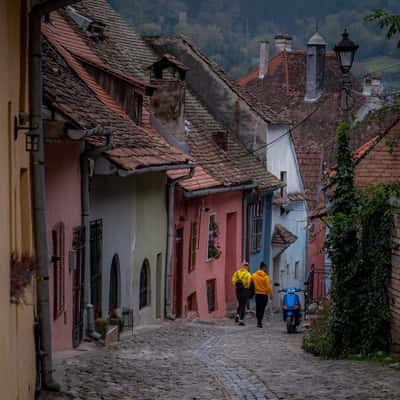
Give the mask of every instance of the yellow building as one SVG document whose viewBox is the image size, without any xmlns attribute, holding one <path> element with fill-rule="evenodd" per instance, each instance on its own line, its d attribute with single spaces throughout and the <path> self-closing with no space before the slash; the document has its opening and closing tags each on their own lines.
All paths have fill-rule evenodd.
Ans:
<svg viewBox="0 0 400 400">
<path fill-rule="evenodd" d="M 34 398 L 35 388 L 34 302 L 32 285 L 28 286 L 23 299 L 11 298 L 11 255 L 33 255 L 29 161 L 29 153 L 25 149 L 25 131 L 19 131 L 18 138 L 14 137 L 15 119 L 23 112 L 28 112 L 28 32 L 28 0 L 0 0 L 0 399 L 5 400 L 22 400 Z M 22 119 L 19 123 L 25 123 Z"/>
</svg>

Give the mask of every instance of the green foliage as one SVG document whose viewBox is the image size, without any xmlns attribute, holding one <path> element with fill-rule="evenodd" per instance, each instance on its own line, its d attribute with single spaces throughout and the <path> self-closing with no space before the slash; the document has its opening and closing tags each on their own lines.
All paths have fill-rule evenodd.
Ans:
<svg viewBox="0 0 400 400">
<path fill-rule="evenodd" d="M 388 292 L 391 264 L 391 233 L 394 209 L 390 204 L 390 196 L 400 194 L 398 186 L 377 186 L 361 191 L 354 190 L 352 153 L 349 144 L 352 123 L 341 122 L 338 129 L 337 174 L 334 179 L 334 191 L 330 197 L 332 214 L 328 217 L 329 235 L 326 246 L 332 263 L 332 312 L 329 322 L 332 341 L 333 356 L 342 356 L 356 353 L 367 354 L 388 350 L 390 337 L 390 308 Z"/>
<path fill-rule="evenodd" d="M 385 11 L 381 9 L 375 9 L 372 13 L 365 17 L 365 21 L 372 21 L 376 22 L 378 26 L 382 29 L 387 29 L 386 36 L 389 39 L 400 33 L 400 14 L 392 14 Z M 397 43 L 397 47 L 400 48 L 400 38 Z"/>
<path fill-rule="evenodd" d="M 331 330 L 331 321 L 332 315 L 331 300 L 325 299 L 321 301 L 319 314 L 316 319 L 311 320 L 310 328 L 305 335 L 303 341 L 303 349 L 308 352 L 328 359 L 334 355 L 333 338 Z"/>
<path fill-rule="evenodd" d="M 100 334 L 101 334 L 102 338 L 105 339 L 108 329 L 109 321 L 106 319 L 101 318 L 97 318 L 95 322 L 96 331 Z"/>
<path fill-rule="evenodd" d="M 359 66 L 357 73 L 361 75 L 371 69 L 366 63 L 367 60 L 385 55 L 392 61 L 382 60 L 383 64 L 399 62 L 400 57 L 394 43 L 385 39 L 378 28 L 363 19 L 374 8 L 384 8 L 392 12 L 400 12 L 400 2 L 396 0 L 349 0 L 345 1 L 311 0 L 282 1 L 248 0 L 164 0 L 110 0 L 111 4 L 141 33 L 157 32 L 156 26 L 161 28 L 161 33 L 185 33 L 207 54 L 222 65 L 226 71 L 236 78 L 239 78 L 258 65 L 259 43 L 261 39 L 272 39 L 277 33 L 288 33 L 294 37 L 294 48 L 303 49 L 307 41 L 315 31 L 317 23 L 321 33 L 325 36 L 330 48 L 340 39 L 343 28 L 347 27 L 353 39 L 361 45 L 357 55 L 357 61 L 354 70 Z M 178 18 L 183 11 L 187 13 L 187 20 Z M 394 81 L 399 78 L 393 73 L 390 80 Z M 385 80 L 385 87 L 390 86 Z"/>
</svg>

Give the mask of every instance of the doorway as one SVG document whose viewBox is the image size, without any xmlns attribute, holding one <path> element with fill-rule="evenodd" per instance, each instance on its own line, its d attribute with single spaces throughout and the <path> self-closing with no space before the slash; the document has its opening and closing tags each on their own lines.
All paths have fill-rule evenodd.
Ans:
<svg viewBox="0 0 400 400">
<path fill-rule="evenodd" d="M 279 311 L 280 309 L 280 296 L 279 292 L 281 283 L 280 270 L 280 256 L 278 256 L 273 259 L 273 310 L 275 311 Z"/>
<path fill-rule="evenodd" d="M 177 318 L 182 317 L 183 290 L 183 229 L 181 228 L 176 230 L 175 249 L 175 278 L 174 283 L 175 283 L 174 287 L 175 297 L 175 314 Z"/>
<path fill-rule="evenodd" d="M 103 224 L 101 219 L 90 222 L 90 275 L 91 283 L 91 302 L 94 308 L 95 318 L 101 317 L 102 311 L 102 249 L 102 242 Z"/>
<path fill-rule="evenodd" d="M 157 255 L 156 264 L 156 319 L 160 319 L 162 317 L 161 313 L 162 305 L 162 281 L 163 277 L 162 268 L 162 253 L 158 253 Z"/>
<path fill-rule="evenodd" d="M 110 282 L 109 305 L 109 309 L 110 313 L 116 310 L 120 307 L 120 265 L 118 253 L 113 256 L 110 274 Z"/>
<path fill-rule="evenodd" d="M 235 288 L 231 282 L 231 278 L 233 274 L 237 268 L 237 255 L 236 257 L 237 249 L 237 212 L 227 213 L 226 230 L 226 240 L 225 277 L 225 291 L 226 303 L 228 306 L 232 304 L 236 305 L 236 297 Z"/>
<path fill-rule="evenodd" d="M 72 337 L 73 347 L 75 348 L 79 346 L 83 338 L 83 296 L 84 274 L 84 265 L 85 231 L 84 227 L 76 227 L 73 231 L 73 241 L 72 246 L 75 256 L 75 264 L 73 274 L 73 318 Z"/>
</svg>

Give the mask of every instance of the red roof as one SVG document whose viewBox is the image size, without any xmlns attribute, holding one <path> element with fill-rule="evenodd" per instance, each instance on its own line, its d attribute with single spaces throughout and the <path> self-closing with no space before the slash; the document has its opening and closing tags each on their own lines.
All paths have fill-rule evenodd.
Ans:
<svg viewBox="0 0 400 400">
<path fill-rule="evenodd" d="M 77 48 L 88 58 L 101 65 L 101 61 L 84 46 L 72 30 L 66 28 L 58 17 L 56 30 L 52 24 L 43 24 L 43 34 L 51 45 L 45 46 L 44 57 L 44 91 L 46 102 L 61 112 L 77 125 L 83 128 L 88 129 L 99 126 L 105 126 L 113 128 L 113 148 L 106 153 L 110 159 L 122 168 L 130 170 L 147 166 L 155 166 L 185 163 L 189 158 L 179 150 L 172 147 L 153 131 L 146 130 L 136 125 L 124 111 L 94 79 L 68 49 Z M 92 136 L 87 138 L 87 141 L 96 146 L 103 144 L 104 138 Z M 52 18 L 58 13 L 53 13 Z M 57 30 L 60 26 L 61 32 Z M 64 32 L 65 36 L 60 35 Z"/>
<path fill-rule="evenodd" d="M 326 58 L 324 91 L 319 100 L 312 102 L 305 102 L 306 86 L 306 51 L 282 51 L 270 59 L 267 73 L 263 79 L 258 78 L 258 68 L 238 81 L 256 100 L 269 106 L 277 113 L 291 122 L 292 126 L 292 136 L 305 192 L 310 208 L 314 207 L 318 204 L 319 192 L 319 185 L 322 179 L 324 169 L 334 163 L 336 148 L 336 135 L 337 123 L 342 119 L 339 102 L 341 75 L 334 52 L 327 52 Z M 355 100 L 354 111 L 366 100 L 361 94 L 361 85 L 353 78 L 353 95 Z M 353 139 L 353 145 L 357 147 L 373 136 L 369 131 L 360 131 Z"/>
</svg>

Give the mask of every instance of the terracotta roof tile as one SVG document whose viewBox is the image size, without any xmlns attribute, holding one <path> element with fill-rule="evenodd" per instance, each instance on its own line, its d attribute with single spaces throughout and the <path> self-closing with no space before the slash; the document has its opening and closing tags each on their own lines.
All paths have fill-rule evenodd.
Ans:
<svg viewBox="0 0 400 400">
<path fill-rule="evenodd" d="M 72 55 L 51 35 L 45 35 L 49 40 L 44 42 L 44 93 L 45 103 L 51 107 L 57 109 L 69 119 L 73 125 L 85 130 L 97 127 L 109 127 L 113 129 L 113 148 L 106 153 L 110 159 L 120 167 L 128 170 L 148 166 L 178 164 L 186 161 L 188 157 L 178 150 L 172 147 L 159 137 L 155 137 L 133 123 L 123 111 L 93 79 Z M 87 141 L 96 147 L 104 143 L 104 138 L 96 136 L 88 136 Z"/>
<path fill-rule="evenodd" d="M 289 246 L 296 241 L 298 237 L 288 230 L 283 226 L 281 224 L 277 224 L 274 226 L 274 230 L 272 236 L 272 245 L 283 247 L 287 247 Z"/>
<path fill-rule="evenodd" d="M 335 160 L 337 123 L 341 118 L 341 113 L 339 105 L 339 98 L 341 79 L 341 73 L 333 52 L 327 52 L 325 70 L 325 89 L 320 99 L 312 103 L 304 101 L 306 90 L 306 51 L 283 51 L 271 58 L 266 76 L 262 79 L 258 79 L 258 69 L 243 77 L 239 82 L 259 102 L 266 104 L 274 111 L 291 122 L 292 126 L 292 134 L 304 187 L 310 207 L 316 206 L 318 202 L 319 188 L 324 169 L 333 164 Z M 360 92 L 361 88 L 359 83 L 353 78 L 354 111 L 358 109 L 366 101 Z M 357 147 L 372 137 L 371 132 L 362 132 L 353 138 L 353 146 Z"/>
<path fill-rule="evenodd" d="M 185 117 L 191 125 L 188 141 L 190 148 L 190 154 L 194 159 L 196 165 L 201 165 L 205 173 L 219 185 L 236 185 L 255 181 L 259 188 L 265 190 L 273 190 L 281 186 L 281 181 L 268 172 L 263 164 L 241 144 L 234 134 L 225 130 L 213 117 L 213 116 L 188 87 L 185 96 Z M 73 5 L 77 11 L 88 17 L 105 24 L 105 40 L 96 42 L 92 40 L 68 17 L 58 12 L 58 16 L 64 20 L 62 24 L 67 23 L 71 29 L 63 29 L 69 36 L 72 32 L 80 37 L 82 44 L 78 47 L 71 48 L 71 52 L 75 52 L 77 56 L 87 56 L 88 47 L 106 67 L 145 82 L 150 82 L 150 74 L 146 67 L 158 61 L 163 54 L 157 54 L 151 48 L 111 7 L 106 0 L 84 0 Z M 236 91 L 244 98 L 244 94 L 225 74 L 222 69 L 199 52 L 206 62 L 210 62 L 210 68 L 228 83 L 231 89 Z M 143 111 L 143 126 L 148 132 L 152 131 L 147 110 Z M 228 144 L 226 150 L 222 149 L 214 140 L 219 136 L 226 137 Z M 208 178 L 204 180 L 198 180 L 196 187 L 208 187 L 212 181 Z M 269 110 L 271 119 L 275 114 Z M 264 113 L 268 112 L 268 107 L 264 107 Z"/>
</svg>

